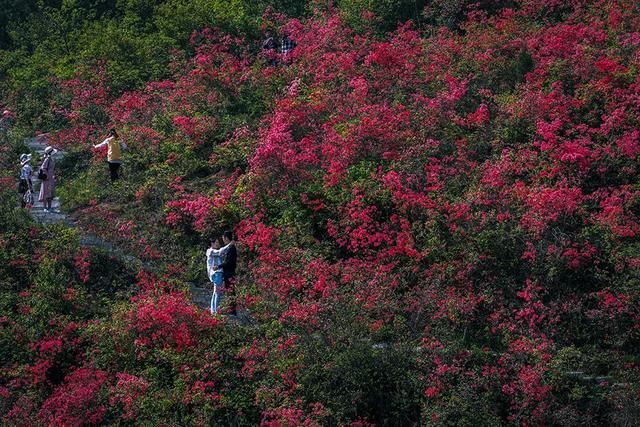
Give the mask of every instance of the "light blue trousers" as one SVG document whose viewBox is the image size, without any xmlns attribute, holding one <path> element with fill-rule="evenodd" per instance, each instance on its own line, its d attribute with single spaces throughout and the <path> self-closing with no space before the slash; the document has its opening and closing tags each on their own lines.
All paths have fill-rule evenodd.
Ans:
<svg viewBox="0 0 640 427">
<path fill-rule="evenodd" d="M 211 314 L 217 314 L 221 303 L 223 298 L 223 288 L 222 271 L 214 273 L 212 280 L 214 285 L 214 289 L 212 295 L 210 304 L 210 308 Z"/>
</svg>

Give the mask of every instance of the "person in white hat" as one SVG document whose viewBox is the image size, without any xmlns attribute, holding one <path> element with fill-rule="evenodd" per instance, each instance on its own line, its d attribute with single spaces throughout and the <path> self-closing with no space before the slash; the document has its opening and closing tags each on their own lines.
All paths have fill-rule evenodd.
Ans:
<svg viewBox="0 0 640 427">
<path fill-rule="evenodd" d="M 20 196 L 21 207 L 24 208 L 27 206 L 28 198 L 27 196 L 31 196 L 33 189 L 32 179 L 33 171 L 32 167 L 30 164 L 31 158 L 31 154 L 24 153 L 20 157 L 21 170 L 20 171 L 20 179 L 18 187 L 18 192 Z"/>
<path fill-rule="evenodd" d="M 44 211 L 47 212 L 52 211 L 52 202 L 55 195 L 55 162 L 52 155 L 58 152 L 51 146 L 47 146 L 44 151 L 44 158 L 39 170 L 38 177 L 41 181 L 40 191 L 39 192 L 39 201 L 44 202 Z"/>
</svg>

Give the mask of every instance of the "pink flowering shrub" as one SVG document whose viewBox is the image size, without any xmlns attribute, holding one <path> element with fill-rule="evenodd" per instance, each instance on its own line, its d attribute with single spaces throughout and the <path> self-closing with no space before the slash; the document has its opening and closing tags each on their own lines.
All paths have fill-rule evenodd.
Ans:
<svg viewBox="0 0 640 427">
<path fill-rule="evenodd" d="M 100 317 L 93 317 L 84 299 L 100 267 L 84 250 L 59 251 L 68 258 L 67 277 L 44 267 L 12 296 L 11 316 L 1 322 L 7 347 L 19 344 L 28 363 L 16 356 L 0 387 L 11 403 L 1 407 L 8 421 L 22 415 L 86 421 L 194 424 L 212 423 L 280 425 L 433 425 L 472 424 L 480 418 L 490 424 L 544 425 L 611 424 L 637 413 L 639 321 L 638 292 L 640 212 L 637 184 L 639 144 L 637 102 L 640 62 L 637 12 L 631 0 L 571 2 L 525 0 L 512 2 L 431 2 L 425 12 L 429 29 L 407 22 L 382 36 L 374 10 L 320 8 L 302 20 L 266 13 L 264 20 L 296 41 L 297 47 L 276 65 L 250 49 L 250 41 L 208 28 L 193 34 L 189 52 L 176 56 L 167 78 L 115 95 L 100 70 L 64 82 L 60 110 L 69 126 L 53 137 L 68 140 L 80 158 L 93 156 L 79 141 L 94 138 L 111 122 L 130 143 L 120 184 L 96 187 L 90 202 L 74 204 L 74 215 L 85 229 L 115 242 L 136 255 L 151 272 L 140 271 L 130 293 Z M 227 229 L 236 231 L 240 256 L 235 298 L 255 323 L 245 328 L 196 308 L 185 291 L 184 280 L 206 284 L 203 255 L 209 239 Z M 21 319 L 62 321 L 77 312 L 95 320 L 79 323 L 85 339 L 77 341 L 59 332 L 29 338 Z M 24 279 L 30 259 L 17 249 L 29 243 L 7 235 L 0 242 L 7 272 Z M 106 180 L 106 170 L 96 155 L 81 171 L 63 164 L 73 183 Z M 79 286 L 50 286 L 72 276 Z M 45 251 L 31 248 L 32 259 L 48 259 Z M 77 390 L 78 400 L 63 400 Z M 43 296 L 57 303 L 42 305 Z"/>
<path fill-rule="evenodd" d="M 120 405 L 123 407 L 122 419 L 127 420 L 135 420 L 139 415 L 140 410 L 138 406 L 138 403 L 149 387 L 149 383 L 142 378 L 136 376 L 123 373 L 117 373 L 117 384 L 112 388 L 112 394 L 108 402 L 113 406 Z"/>
<path fill-rule="evenodd" d="M 214 327 L 217 321 L 190 304 L 182 295 L 176 294 L 158 295 L 157 302 L 155 297 L 138 298 L 127 319 L 130 326 L 129 332 L 135 336 L 135 344 L 143 353 L 147 347 L 159 348 L 173 347 L 178 351 L 183 351 L 197 344 L 197 337 L 207 329 Z"/>
<path fill-rule="evenodd" d="M 61 424 L 79 426 L 87 423 L 92 424 L 98 424 L 103 422 L 107 408 L 97 403 L 101 389 L 107 380 L 107 376 L 104 372 L 88 368 L 80 368 L 65 378 L 65 382 L 44 402 L 39 412 L 39 417 L 42 422 L 54 424 Z"/>
</svg>

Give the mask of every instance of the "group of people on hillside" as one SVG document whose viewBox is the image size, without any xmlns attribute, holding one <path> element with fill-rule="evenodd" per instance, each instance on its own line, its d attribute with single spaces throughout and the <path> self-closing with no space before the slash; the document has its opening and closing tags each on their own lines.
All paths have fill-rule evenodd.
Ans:
<svg viewBox="0 0 640 427">
<path fill-rule="evenodd" d="M 265 39 L 262 46 L 264 53 L 272 66 L 278 66 L 278 52 L 280 53 L 282 61 L 286 64 L 290 62 L 290 55 L 297 45 L 295 41 L 290 38 L 288 34 L 285 34 L 279 42 L 270 30 L 265 33 Z"/>
<path fill-rule="evenodd" d="M 55 170 L 55 160 L 52 156 L 58 151 L 51 146 L 47 146 L 44 151 L 41 163 L 35 175 L 40 180 L 41 184 L 39 190 L 38 201 L 43 203 L 45 213 L 53 212 L 58 213 L 57 209 L 52 209 L 52 203 L 55 196 L 56 177 Z M 116 131 L 113 127 L 109 132 L 106 139 L 100 143 L 92 147 L 96 149 L 107 146 L 107 160 L 111 181 L 113 182 L 119 179 L 119 169 L 122 163 L 122 149 L 127 148 L 126 144 L 120 140 Z M 21 208 L 32 207 L 34 201 L 33 194 L 34 190 L 33 183 L 34 171 L 31 165 L 32 155 L 29 153 L 23 153 L 20 157 L 20 171 L 18 189 Z"/>
<path fill-rule="evenodd" d="M 211 239 L 210 246 L 206 252 L 208 278 L 213 285 L 213 291 L 210 304 L 210 310 L 212 314 L 216 314 L 220 313 L 220 307 L 223 299 L 227 299 L 228 304 L 226 304 L 230 310 L 229 314 L 237 315 L 235 303 L 235 278 L 237 259 L 237 252 L 232 231 L 226 231 L 222 236 L 223 247 L 219 238 Z"/>
<path fill-rule="evenodd" d="M 53 155 L 58 151 L 51 146 L 47 146 L 44 151 L 41 164 L 38 169 L 37 176 L 41 183 L 39 191 L 38 200 L 43 203 L 45 213 L 52 212 L 57 213 L 57 210 L 52 208 L 52 203 L 55 196 L 55 162 Z M 20 157 L 21 168 L 18 189 L 21 207 L 23 208 L 32 206 L 34 201 L 33 194 L 33 183 L 34 171 L 31 165 L 32 155 L 28 153 L 23 153 Z"/>
<path fill-rule="evenodd" d="M 237 309 L 235 305 L 235 278 L 237 259 L 237 252 L 232 231 L 227 231 L 219 238 L 212 239 L 206 252 L 208 277 L 213 286 L 210 308 L 212 314 L 220 314 L 223 300 L 227 300 L 225 305 L 229 307 L 228 314 L 237 315 Z M 58 151 L 51 146 L 47 146 L 44 151 L 42 161 L 38 169 L 37 176 L 41 183 L 38 200 L 44 203 L 44 212 L 58 212 L 52 209 L 52 202 L 55 196 L 55 187 L 56 179 L 54 154 Z M 117 132 L 113 127 L 109 132 L 106 139 L 92 148 L 96 149 L 107 146 L 107 161 L 112 182 L 119 179 L 118 171 L 122 163 L 122 150 L 127 148 L 126 144 L 120 140 Z M 33 183 L 34 171 L 31 165 L 32 155 L 24 152 L 20 157 L 21 168 L 18 189 L 22 208 L 33 206 Z"/>
<path fill-rule="evenodd" d="M 55 162 L 52 156 L 56 151 L 53 147 L 48 146 L 45 151 L 42 163 L 38 171 L 38 177 L 41 182 L 38 200 L 44 203 L 46 212 L 51 211 L 55 192 Z M 262 48 L 270 62 L 274 66 L 278 65 L 280 58 L 286 65 L 290 60 L 290 53 L 296 48 L 296 42 L 286 34 L 279 41 L 271 31 L 266 31 Z M 119 179 L 119 170 L 122 164 L 122 150 L 127 148 L 126 144 L 121 140 L 115 128 L 111 128 L 105 140 L 93 146 L 94 150 L 107 146 L 107 162 L 112 183 Z M 32 180 L 33 170 L 30 164 L 31 154 L 25 153 L 20 156 L 21 169 L 18 190 L 22 207 L 33 205 L 33 185 Z M 0 117 L 0 130 L 6 134 L 10 129 L 13 119 L 13 113 L 6 108 Z"/>
</svg>

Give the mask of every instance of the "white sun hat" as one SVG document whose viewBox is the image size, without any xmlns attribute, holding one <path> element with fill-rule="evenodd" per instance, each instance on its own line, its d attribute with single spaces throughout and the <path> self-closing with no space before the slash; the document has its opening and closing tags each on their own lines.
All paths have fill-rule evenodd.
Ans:
<svg viewBox="0 0 640 427">
<path fill-rule="evenodd" d="M 25 153 L 20 156 L 20 162 L 22 166 L 23 166 L 31 160 L 32 156 L 31 154 Z"/>
<path fill-rule="evenodd" d="M 51 146 L 47 146 L 44 151 L 45 154 L 51 155 L 56 153 L 57 151 L 56 149 Z"/>
</svg>

